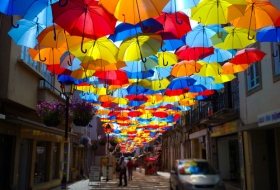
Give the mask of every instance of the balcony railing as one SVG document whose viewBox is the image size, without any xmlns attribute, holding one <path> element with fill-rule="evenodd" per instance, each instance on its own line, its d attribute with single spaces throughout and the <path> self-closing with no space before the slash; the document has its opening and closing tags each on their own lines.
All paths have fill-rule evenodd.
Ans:
<svg viewBox="0 0 280 190">
<path fill-rule="evenodd" d="M 226 109 L 236 109 L 238 112 L 239 108 L 239 104 L 240 103 L 236 102 L 236 93 L 231 93 L 229 97 L 229 94 L 225 92 L 226 93 L 221 93 L 216 96 L 216 98 L 211 101 L 207 101 L 203 102 L 204 101 L 199 102 L 195 109 L 193 106 L 192 109 L 188 111 L 188 113 L 184 116 L 185 118 L 185 126 L 193 126 L 199 124 L 201 120 L 202 120 L 209 117 L 209 113 L 208 111 L 211 106 L 213 110 L 213 114 Z"/>
<path fill-rule="evenodd" d="M 48 89 L 52 91 L 57 94 L 64 99 L 66 99 L 62 92 L 58 89 L 54 87 L 51 83 L 43 79 L 41 79 L 40 82 L 40 87 L 43 87 Z"/>
</svg>

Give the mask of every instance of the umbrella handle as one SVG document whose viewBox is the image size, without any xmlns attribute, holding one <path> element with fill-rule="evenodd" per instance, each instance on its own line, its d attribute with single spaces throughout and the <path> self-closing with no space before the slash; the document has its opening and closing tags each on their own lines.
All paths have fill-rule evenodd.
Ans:
<svg viewBox="0 0 280 190">
<path fill-rule="evenodd" d="M 39 51 L 39 58 L 40 62 L 45 62 L 46 60 L 46 56 L 43 60 L 41 57 L 40 50 Z"/>
<path fill-rule="evenodd" d="M 254 34 L 251 38 L 250 36 L 250 33 L 249 32 L 247 37 L 249 39 L 247 40 L 251 40 L 255 39 L 255 35 Z"/>
<path fill-rule="evenodd" d="M 163 49 L 163 39 L 161 42 L 161 50 L 162 52 L 166 52 L 167 49 L 165 49 L 167 48 Z"/>
<path fill-rule="evenodd" d="M 55 26 L 53 21 L 53 25 L 54 37 L 53 37 L 56 42 L 57 35 L 56 37 L 56 31 Z"/>
<path fill-rule="evenodd" d="M 62 0 L 59 0 L 59 5 L 60 7 L 64 7 L 68 4 L 68 0 L 65 0 L 65 2 L 66 3 L 62 4 Z"/>
<path fill-rule="evenodd" d="M 181 25 L 183 22 L 182 18 L 179 22 L 177 13 L 176 11 L 175 16 L 177 24 Z"/>
<path fill-rule="evenodd" d="M 222 32 L 217 32 L 217 36 L 218 38 L 222 38 L 223 34 Z"/>
<path fill-rule="evenodd" d="M 278 56 L 278 52 L 277 50 L 275 55 L 273 51 L 272 55 L 273 57 L 277 57 Z"/>
<path fill-rule="evenodd" d="M 163 60 L 163 64 L 164 66 L 168 66 L 168 60 L 165 64 L 164 58 Z"/>
<path fill-rule="evenodd" d="M 13 16 L 11 16 L 11 24 L 13 28 L 18 28 L 19 26 L 19 24 L 15 25 L 14 26 L 13 20 Z"/>
<path fill-rule="evenodd" d="M 149 26 L 147 27 L 149 28 L 145 29 L 143 24 L 141 23 L 143 22 L 140 22 L 140 26 L 142 31 L 145 33 L 145 32 L 149 32 L 151 27 Z"/>
<path fill-rule="evenodd" d="M 87 49 L 83 50 L 84 37 L 83 35 L 81 45 L 81 49 L 82 53 L 85 53 L 83 54 L 87 53 Z"/>
<path fill-rule="evenodd" d="M 142 53 L 141 55 L 141 59 L 143 63 L 146 63 L 147 59 L 142 57 Z"/>
</svg>

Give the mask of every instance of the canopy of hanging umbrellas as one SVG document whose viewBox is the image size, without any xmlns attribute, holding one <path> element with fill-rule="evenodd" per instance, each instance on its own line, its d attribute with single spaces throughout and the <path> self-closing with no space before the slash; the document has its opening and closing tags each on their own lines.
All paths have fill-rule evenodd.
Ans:
<svg viewBox="0 0 280 190">
<path fill-rule="evenodd" d="M 253 45 L 257 42 L 280 42 L 280 12 L 269 0 L 98 0 L 0 0 L 0 12 L 11 17 L 11 28 L 8 33 L 17 45 L 28 47 L 31 58 L 47 65 L 47 70 L 56 75 L 59 82 L 75 83 L 82 99 L 92 104 L 104 127 L 109 124 L 112 129 L 111 135 L 119 138 L 122 142 L 126 142 L 124 151 L 131 152 L 136 147 L 140 147 L 156 138 L 161 134 L 170 129 L 180 118 L 183 113 L 187 111 L 198 101 L 206 99 L 210 95 L 224 88 L 224 83 L 235 79 L 236 73 L 245 71 L 252 64 L 263 59 L 266 54 Z M 16 22 L 12 21 L 14 15 L 19 15 L 21 19 Z M 279 52 L 274 52 L 275 57 Z"/>
</svg>

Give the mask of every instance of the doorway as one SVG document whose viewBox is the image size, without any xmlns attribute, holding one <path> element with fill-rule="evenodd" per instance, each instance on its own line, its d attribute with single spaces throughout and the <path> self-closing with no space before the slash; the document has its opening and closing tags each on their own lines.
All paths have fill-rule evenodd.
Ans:
<svg viewBox="0 0 280 190">
<path fill-rule="evenodd" d="M 24 190 L 28 189 L 29 176 L 30 170 L 30 162 L 31 158 L 30 151 L 30 140 L 26 139 L 22 139 L 20 145 L 20 152 L 19 169 L 18 187 L 19 190 Z"/>
<path fill-rule="evenodd" d="M 8 190 L 12 188 L 13 181 L 12 180 L 13 176 L 14 164 L 14 152 L 15 136 L 5 135 L 0 134 L 0 172 L 0 190 Z"/>
</svg>

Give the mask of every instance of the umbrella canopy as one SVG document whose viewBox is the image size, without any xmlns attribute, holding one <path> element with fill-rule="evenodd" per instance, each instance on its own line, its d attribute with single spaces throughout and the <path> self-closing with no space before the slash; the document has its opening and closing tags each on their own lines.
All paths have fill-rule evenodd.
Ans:
<svg viewBox="0 0 280 190">
<path fill-rule="evenodd" d="M 244 71 L 245 70 L 248 68 L 248 64 L 240 64 L 236 65 L 230 62 L 225 63 L 222 67 L 223 71 L 221 74 L 232 74 Z"/>
<path fill-rule="evenodd" d="M 256 37 L 257 41 L 262 42 L 280 42 L 280 27 L 268 26 L 269 27 L 265 27 L 259 30 L 258 31 Z"/>
<path fill-rule="evenodd" d="M 143 1 L 131 0 L 110 0 L 112 1 L 104 0 L 100 0 L 99 3 L 100 6 L 105 8 L 108 12 L 112 13 L 119 21 L 128 23 L 132 24 L 136 24 L 147 19 L 158 16 L 161 12 L 162 10 L 169 1 L 170 0 L 160 0 L 162 1 L 154 0 L 147 0 Z"/>
<path fill-rule="evenodd" d="M 98 6 L 98 1 L 92 0 L 70 0 L 65 6 L 61 7 L 59 2 L 52 4 L 52 8 L 53 12 L 54 22 L 66 30 L 70 35 L 81 36 L 88 38 L 95 39 L 105 36 L 109 34 L 113 34 L 117 20 L 113 16 L 113 15 L 108 12 L 100 6 Z"/>
<path fill-rule="evenodd" d="M 173 75 L 175 77 L 189 76 L 195 73 L 198 73 L 202 67 L 203 66 L 195 61 L 191 60 L 192 61 L 182 61 L 174 65 L 174 66 L 171 71 L 171 75 Z"/>
<path fill-rule="evenodd" d="M 249 64 L 254 63 L 263 59 L 266 54 L 262 51 L 255 48 L 246 48 L 242 50 L 239 50 L 235 56 L 230 62 L 234 64 Z"/>
<path fill-rule="evenodd" d="M 187 45 L 185 45 L 176 50 L 176 54 L 180 59 L 185 60 L 195 60 L 202 59 L 214 53 L 214 48 L 212 47 L 190 47 Z"/>
<path fill-rule="evenodd" d="M 122 42 L 119 48 L 118 58 L 123 61 L 134 61 L 141 60 L 146 63 L 146 57 L 156 54 L 160 47 L 162 39 L 160 35 L 158 35 L 151 33 L 147 33 L 145 34 L 141 34 L 133 36 L 129 38 L 128 38 Z"/>
</svg>

